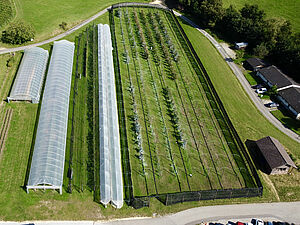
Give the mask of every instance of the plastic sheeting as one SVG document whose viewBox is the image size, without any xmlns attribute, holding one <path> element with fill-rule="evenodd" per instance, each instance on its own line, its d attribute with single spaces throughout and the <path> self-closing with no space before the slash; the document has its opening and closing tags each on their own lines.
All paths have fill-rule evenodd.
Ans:
<svg viewBox="0 0 300 225">
<path fill-rule="evenodd" d="M 27 189 L 37 189 L 41 188 L 46 189 L 58 189 L 62 192 L 63 177 L 65 156 L 68 119 L 69 100 L 70 94 L 73 62 L 74 48 L 74 43 L 64 40 L 60 41 L 54 42 L 53 50 L 48 73 L 44 92 L 35 142 L 33 155 Z"/>
<path fill-rule="evenodd" d="M 105 205 L 110 203 L 115 207 L 120 209 L 123 205 L 123 187 L 121 163 L 120 143 L 117 106 L 113 61 L 112 52 L 112 46 L 110 29 L 108 25 L 98 24 L 98 62 L 99 84 L 99 125 L 100 147 L 100 195 L 101 203 Z"/>
<path fill-rule="evenodd" d="M 49 54 L 48 55 L 48 51 L 38 47 L 33 47 L 24 51 L 24 55 L 19 69 L 12 89 L 10 95 L 7 99 L 10 101 L 14 100 L 15 101 L 30 101 L 33 103 L 39 103 L 40 95 L 44 78 L 46 68 Z"/>
</svg>

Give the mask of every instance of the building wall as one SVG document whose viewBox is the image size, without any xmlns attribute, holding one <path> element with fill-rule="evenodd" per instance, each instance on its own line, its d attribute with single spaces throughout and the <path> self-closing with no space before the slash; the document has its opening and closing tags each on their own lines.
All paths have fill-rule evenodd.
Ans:
<svg viewBox="0 0 300 225">
<path fill-rule="evenodd" d="M 283 166 L 282 166 L 272 169 L 270 175 L 281 174 L 287 174 L 290 170 L 290 166 L 286 165 L 285 165 Z"/>
</svg>

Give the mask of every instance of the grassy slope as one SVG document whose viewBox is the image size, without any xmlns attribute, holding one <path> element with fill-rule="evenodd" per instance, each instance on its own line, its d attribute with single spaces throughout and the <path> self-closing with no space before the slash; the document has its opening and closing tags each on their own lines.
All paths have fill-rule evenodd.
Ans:
<svg viewBox="0 0 300 225">
<path fill-rule="evenodd" d="M 272 136 L 279 140 L 296 159 L 299 164 L 300 158 L 300 144 L 294 141 L 281 132 L 276 128 L 258 111 L 245 92 L 237 79 L 225 62 L 220 56 L 217 51 L 209 41 L 199 32 L 190 26 L 182 23 L 183 27 L 210 76 L 215 87 L 236 129 L 244 143 L 247 139 L 256 140 L 265 136 Z M 275 181 L 275 185 L 281 198 L 285 200 L 292 200 L 300 199 L 300 191 L 298 186 L 300 178 L 300 172 L 295 171 L 289 176 L 270 176 L 271 180 Z M 286 189 L 292 187 L 288 196 L 284 194 Z"/>
<path fill-rule="evenodd" d="M 27 22 L 32 24 L 36 31 L 36 36 L 35 41 L 40 41 L 56 35 L 64 31 L 58 25 L 63 21 L 67 23 L 69 29 L 80 22 L 86 19 L 107 7 L 113 4 L 122 2 L 118 0 L 103 0 L 99 1 L 91 0 L 50 0 L 52 1 L 42 0 L 34 1 L 34 3 L 30 0 L 14 0 L 16 4 L 17 8 L 16 10 L 17 18 L 23 19 Z M 135 0 L 138 2 L 149 2 L 146 0 Z M 133 0 L 129 0 L 128 2 Z"/>
<path fill-rule="evenodd" d="M 300 30 L 300 18 L 299 14 L 300 8 L 300 1 L 298 0 L 254 0 L 250 1 L 246 0 L 223 0 L 223 3 L 225 7 L 227 7 L 231 4 L 235 6 L 239 9 L 240 8 L 242 8 L 245 3 L 252 4 L 257 4 L 262 9 L 264 9 L 267 14 L 268 17 L 279 17 L 284 18 L 290 21 L 292 25 L 294 31 L 299 32 Z"/>
</svg>

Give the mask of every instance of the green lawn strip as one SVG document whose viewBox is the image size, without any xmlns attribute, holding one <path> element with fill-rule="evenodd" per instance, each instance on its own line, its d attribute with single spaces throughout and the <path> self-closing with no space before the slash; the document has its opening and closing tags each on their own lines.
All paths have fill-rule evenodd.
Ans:
<svg viewBox="0 0 300 225">
<path fill-rule="evenodd" d="M 264 10 L 267 14 L 267 18 L 283 18 L 288 20 L 291 22 L 293 30 L 299 33 L 300 29 L 300 17 L 298 12 L 300 11 L 300 4 L 298 0 L 253 0 L 250 2 L 246 0 L 223 0 L 224 6 L 227 7 L 231 4 L 235 6 L 238 9 L 242 8 L 246 3 L 251 4 L 256 4 L 260 7 L 259 8 Z"/>
<path fill-rule="evenodd" d="M 254 73 L 256 73 L 251 71 L 246 70 L 244 73 L 244 75 L 247 80 L 251 86 L 256 85 L 262 81 L 259 81 L 257 77 L 256 77 Z"/>
<path fill-rule="evenodd" d="M 6 99 L 12 86 L 12 82 L 15 78 L 17 71 L 18 68 L 20 64 L 20 60 L 22 56 L 22 53 L 20 52 L 16 52 L 14 56 L 9 55 L 11 54 L 0 55 L 0 99 L 2 100 Z M 11 57 L 13 61 L 14 62 L 11 67 L 7 67 L 7 59 L 8 61 Z"/>
<path fill-rule="evenodd" d="M 300 153 L 299 148 L 299 144 L 289 138 L 278 130 L 261 115 L 244 91 L 236 78 L 224 61 L 219 55 L 215 49 L 204 36 L 201 35 L 200 32 L 185 23 L 180 22 L 188 36 L 208 72 L 213 83 L 228 113 L 232 122 L 244 143 L 247 139 L 254 140 L 270 135 L 278 139 L 287 149 L 291 153 L 299 160 Z"/>
<path fill-rule="evenodd" d="M 287 109 L 282 109 L 278 110 L 272 111 L 271 112 L 282 124 L 290 129 L 299 135 L 300 135 L 300 122 L 294 118 L 293 119 L 291 115 L 287 114 L 289 113 L 285 110 Z"/>
<path fill-rule="evenodd" d="M 130 92 L 128 89 L 130 86 L 130 82 L 128 78 L 129 74 L 128 73 L 127 65 L 124 63 L 123 58 L 124 49 L 122 41 L 123 38 L 120 29 L 120 22 L 118 17 L 114 16 L 115 24 L 115 33 L 117 42 L 119 58 L 120 62 L 120 68 L 122 83 L 123 94 L 124 108 L 126 117 L 126 121 L 127 135 L 129 152 L 130 156 L 131 166 L 133 189 L 135 195 L 140 195 L 144 196 L 148 195 L 147 190 L 147 185 L 143 168 L 141 161 L 137 158 L 136 153 L 136 146 L 132 129 L 132 125 L 131 116 L 133 115 L 132 106 L 132 101 Z"/>
</svg>

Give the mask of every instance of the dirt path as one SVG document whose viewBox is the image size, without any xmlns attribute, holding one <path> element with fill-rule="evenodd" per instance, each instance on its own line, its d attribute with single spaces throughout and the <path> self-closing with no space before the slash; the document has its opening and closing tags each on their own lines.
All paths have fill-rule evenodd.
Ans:
<svg viewBox="0 0 300 225">
<path fill-rule="evenodd" d="M 273 183 L 270 179 L 267 174 L 261 173 L 263 177 L 266 182 L 270 187 L 275 196 L 278 201 L 280 201 L 280 198 L 276 189 Z"/>
</svg>

